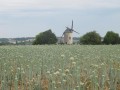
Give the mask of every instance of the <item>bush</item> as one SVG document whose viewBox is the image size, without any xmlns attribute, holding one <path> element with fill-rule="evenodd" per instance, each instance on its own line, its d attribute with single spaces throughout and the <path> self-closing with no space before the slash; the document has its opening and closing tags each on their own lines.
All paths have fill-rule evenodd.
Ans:
<svg viewBox="0 0 120 90">
<path fill-rule="evenodd" d="M 81 37 L 80 38 L 80 43 L 83 44 L 96 45 L 101 44 L 101 36 L 97 33 L 95 32 L 97 31 L 91 31 L 93 32 L 89 32 L 84 35 Z"/>
<path fill-rule="evenodd" d="M 108 44 L 119 44 L 120 42 L 119 34 L 117 33 L 112 32 L 114 31 L 108 31 L 105 36 L 104 39 L 103 43 Z"/>
<path fill-rule="evenodd" d="M 57 41 L 56 35 L 53 33 L 52 32 L 50 28 L 49 30 L 48 30 L 37 35 L 35 41 L 34 40 L 33 45 L 37 45 L 48 44 L 55 44 Z"/>
</svg>

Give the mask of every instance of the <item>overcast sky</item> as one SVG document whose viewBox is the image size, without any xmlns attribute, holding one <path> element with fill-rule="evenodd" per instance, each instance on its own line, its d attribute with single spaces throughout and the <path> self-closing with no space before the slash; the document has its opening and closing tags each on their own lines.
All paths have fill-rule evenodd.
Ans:
<svg viewBox="0 0 120 90">
<path fill-rule="evenodd" d="M 107 31 L 113 31 L 120 34 L 120 0 L 0 0 L 0 38 L 11 37 L 23 37 L 34 36 L 39 33 L 46 30 L 51 29 L 57 36 L 61 36 L 64 31 L 66 28 L 66 26 L 71 27 L 71 23 L 73 19 L 74 23 L 74 30 L 75 30 L 81 34 L 79 35 L 74 33 L 74 36 L 81 36 L 87 32 L 95 30 L 97 32 L 102 36 L 104 36 L 105 35 Z"/>
</svg>

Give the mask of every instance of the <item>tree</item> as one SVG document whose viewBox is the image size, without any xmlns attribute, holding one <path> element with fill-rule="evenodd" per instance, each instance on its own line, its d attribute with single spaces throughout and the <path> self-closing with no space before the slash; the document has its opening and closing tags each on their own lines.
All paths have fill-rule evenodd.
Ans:
<svg viewBox="0 0 120 90">
<path fill-rule="evenodd" d="M 80 38 L 80 42 L 81 44 L 85 44 L 96 45 L 101 44 L 101 36 L 97 33 L 95 32 L 97 31 L 91 31 L 93 32 L 89 32 L 84 35 L 81 37 Z"/>
<path fill-rule="evenodd" d="M 57 41 L 56 35 L 53 33 L 52 33 L 51 29 L 50 29 L 46 31 L 38 34 L 37 36 L 36 34 L 35 42 L 34 40 L 33 45 L 37 45 L 48 44 L 55 44 Z"/>
<path fill-rule="evenodd" d="M 119 36 L 119 34 L 112 31 L 108 31 L 105 36 L 103 42 L 103 43 L 108 44 L 119 44 L 119 39 L 120 41 Z"/>
<path fill-rule="evenodd" d="M 119 45 L 120 43 L 120 36 L 119 38 Z"/>
</svg>

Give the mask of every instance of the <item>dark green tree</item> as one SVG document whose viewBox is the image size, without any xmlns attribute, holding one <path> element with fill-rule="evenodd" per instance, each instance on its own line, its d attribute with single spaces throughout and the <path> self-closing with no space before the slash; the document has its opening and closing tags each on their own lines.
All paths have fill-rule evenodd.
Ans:
<svg viewBox="0 0 120 90">
<path fill-rule="evenodd" d="M 112 31 L 108 31 L 105 36 L 103 42 L 103 43 L 108 44 L 119 44 L 119 39 L 120 41 L 119 36 L 119 34 Z"/>
<path fill-rule="evenodd" d="M 53 33 L 52 33 L 51 29 L 50 29 L 46 31 L 38 34 L 37 36 L 36 34 L 35 42 L 34 40 L 33 45 L 37 45 L 50 44 L 55 44 L 57 42 L 57 38 L 55 34 Z"/>
<path fill-rule="evenodd" d="M 120 36 L 119 38 L 119 45 L 120 43 Z"/>
<path fill-rule="evenodd" d="M 87 33 L 81 37 L 80 38 L 80 43 L 82 44 L 84 44 L 89 45 L 87 44 L 92 45 L 96 45 L 101 44 L 101 36 L 97 33 L 95 32 L 97 31 L 92 31 Z"/>
</svg>

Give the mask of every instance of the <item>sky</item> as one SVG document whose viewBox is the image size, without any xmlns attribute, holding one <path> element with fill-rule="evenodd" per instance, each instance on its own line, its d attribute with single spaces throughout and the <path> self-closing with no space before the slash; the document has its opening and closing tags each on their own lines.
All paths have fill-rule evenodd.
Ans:
<svg viewBox="0 0 120 90">
<path fill-rule="evenodd" d="M 120 0 L 0 0 L 0 38 L 6 38 L 25 37 L 33 37 L 37 35 L 37 34 L 46 30 L 51 29 L 56 35 L 57 36 L 61 36 L 67 27 L 71 27 L 72 19 L 74 22 L 74 30 L 80 33 L 81 34 L 73 33 L 73 34 L 74 37 L 78 37 L 83 35 L 88 32 L 92 31 L 96 31 L 98 33 L 102 36 L 104 36 L 105 35 L 107 31 L 113 31 L 120 34 Z"/>
</svg>

